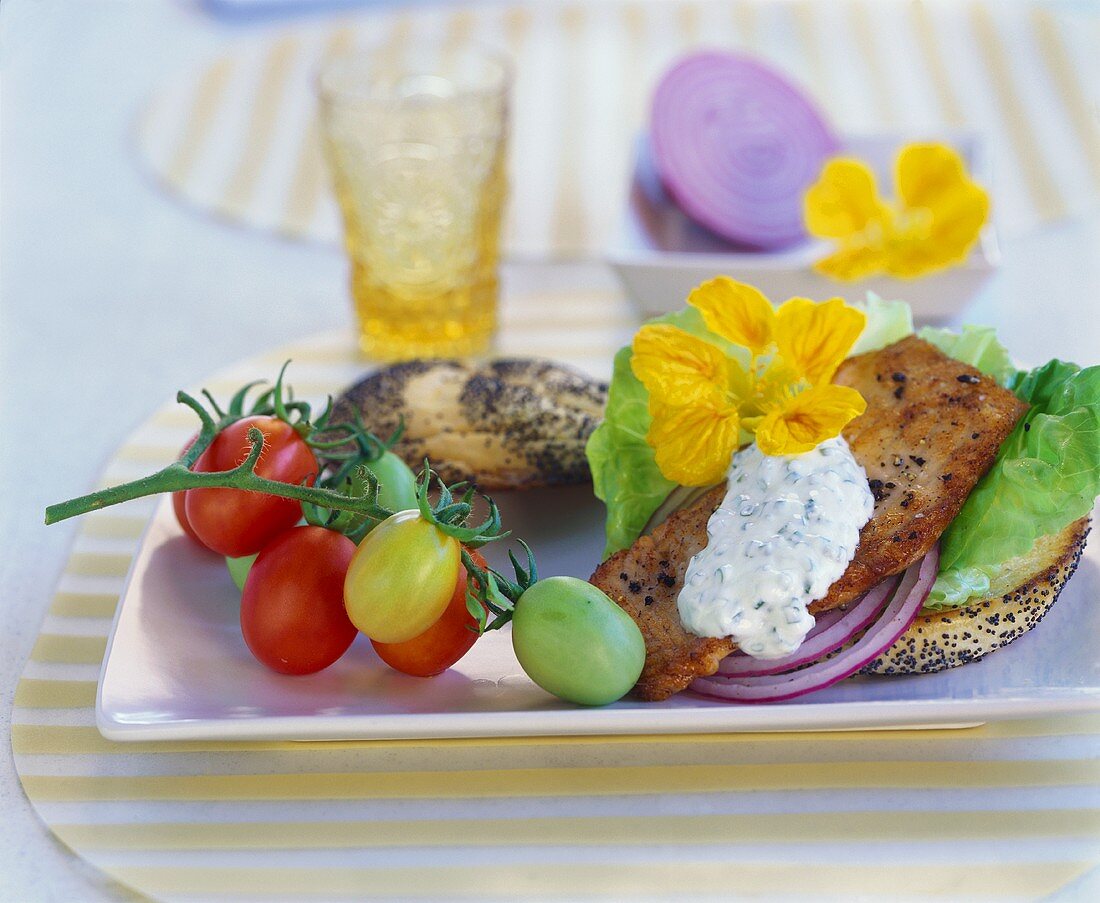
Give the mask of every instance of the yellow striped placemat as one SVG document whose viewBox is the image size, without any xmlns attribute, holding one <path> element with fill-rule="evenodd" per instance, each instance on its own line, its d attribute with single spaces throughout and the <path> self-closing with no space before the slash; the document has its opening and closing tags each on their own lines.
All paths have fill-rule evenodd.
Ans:
<svg viewBox="0 0 1100 903">
<path fill-rule="evenodd" d="M 337 241 L 339 218 L 329 193 L 315 128 L 311 79 L 324 57 L 343 48 L 383 44 L 392 55 L 427 44 L 476 40 L 505 49 L 517 62 L 511 166 L 512 199 L 505 237 L 509 252 L 526 257 L 598 254 L 613 237 L 626 195 L 634 135 L 645 126 L 647 101 L 656 79 L 677 55 L 698 44 L 747 50 L 780 66 L 817 98 L 843 133 L 898 132 L 913 137 L 941 136 L 950 129 L 981 132 L 989 141 L 994 173 L 996 214 L 1003 229 L 1018 233 L 1039 223 L 1094 208 L 1100 189 L 1100 22 L 1097 5 L 1077 4 L 844 0 L 779 2 L 681 2 L 540 3 L 382 12 L 332 24 L 302 26 L 269 40 L 246 42 L 197 71 L 188 71 L 156 94 L 140 124 L 139 139 L 144 158 L 162 182 L 179 196 L 221 216 L 291 236 Z"/>
<path fill-rule="evenodd" d="M 1036 899 L 1061 889 L 1091 886 L 1100 851 L 1100 716 L 1000 722 L 969 730 L 316 742 L 108 742 L 94 728 L 95 682 L 126 570 L 152 506 L 140 501 L 85 517 L 16 694 L 12 720 L 12 747 L 22 784 L 40 817 L 64 844 L 114 878 L 146 894 L 167 900 L 390 899 L 725 899 L 732 895 L 819 898 Z M 613 349 L 625 342 L 636 324 L 616 294 L 590 292 L 508 298 L 503 308 L 503 353 L 545 353 L 607 376 Z M 332 333 L 264 354 L 214 377 L 205 385 L 219 396 L 293 357 L 289 381 L 313 394 L 339 389 L 362 368 L 349 336 Z M 173 458 L 194 427 L 176 406 L 153 415 L 112 458 L 103 482 L 130 479 Z"/>
</svg>

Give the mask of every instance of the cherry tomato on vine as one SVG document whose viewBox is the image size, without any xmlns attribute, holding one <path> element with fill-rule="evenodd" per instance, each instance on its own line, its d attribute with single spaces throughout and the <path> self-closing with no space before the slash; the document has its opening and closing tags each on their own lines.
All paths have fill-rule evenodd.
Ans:
<svg viewBox="0 0 1100 903">
<path fill-rule="evenodd" d="M 281 673 L 297 675 L 313 673 L 331 665 L 345 653 L 358 632 L 348 618 L 343 602 L 343 585 L 348 566 L 356 550 L 354 543 L 342 534 L 316 526 L 301 526 L 285 530 L 264 546 L 248 574 L 242 595 L 240 617 L 243 636 L 248 648 L 261 663 Z"/>
<path fill-rule="evenodd" d="M 294 525 L 301 516 L 301 504 L 296 501 L 260 493 L 228 488 L 197 488 L 186 491 L 185 514 L 199 540 L 215 551 L 228 557 L 244 557 L 258 552 L 276 535 Z M 259 429 L 264 435 L 263 451 L 254 471 L 260 476 L 289 484 L 312 484 L 318 472 L 317 460 L 312 450 L 293 427 L 278 418 L 263 416 L 251 416 L 232 423 L 220 432 L 195 463 L 193 470 L 199 472 L 224 471 L 239 465 L 247 458 L 250 448 L 247 435 L 250 428 Z"/>
<path fill-rule="evenodd" d="M 357 628 L 371 639 L 384 643 L 402 643 L 423 633 L 443 615 L 454 592 L 459 572 L 461 551 L 458 541 L 422 518 L 416 509 L 397 512 L 375 527 L 361 542 L 349 567 L 344 587 L 344 598 L 348 615 Z"/>
<path fill-rule="evenodd" d="M 416 477 L 405 461 L 391 451 L 386 450 L 380 457 L 366 464 L 380 482 L 379 503 L 393 512 L 417 508 L 417 482 Z"/>
<path fill-rule="evenodd" d="M 478 638 L 478 623 L 470 613 L 466 605 L 467 577 L 466 568 L 460 564 L 456 583 L 447 607 L 441 617 L 423 633 L 407 641 L 396 643 L 382 643 L 372 639 L 372 644 L 379 657 L 393 669 L 412 676 L 431 677 L 440 674 L 461 659 Z M 471 557 L 479 567 L 486 568 L 485 559 L 476 551 L 470 551 Z"/>
<path fill-rule="evenodd" d="M 186 491 L 172 492 L 172 505 L 177 520 L 184 533 L 199 546 L 207 548 L 195 532 L 186 515 L 185 504 Z M 187 453 L 198 437 L 196 432 L 184 445 L 180 452 L 180 457 Z"/>
<path fill-rule="evenodd" d="M 565 700 L 586 705 L 604 705 L 619 699 L 636 683 L 645 661 L 645 641 L 635 622 L 601 590 L 579 578 L 556 576 L 539 581 L 525 591 L 516 602 L 512 623 L 512 642 L 517 659 L 529 677 L 542 688 Z"/>
</svg>

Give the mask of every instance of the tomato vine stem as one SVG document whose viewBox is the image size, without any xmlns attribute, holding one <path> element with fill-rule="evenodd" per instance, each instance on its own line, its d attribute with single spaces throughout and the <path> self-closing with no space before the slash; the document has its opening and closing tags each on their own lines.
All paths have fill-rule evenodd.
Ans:
<svg viewBox="0 0 1100 903">
<path fill-rule="evenodd" d="M 274 495 L 354 515 L 358 527 L 371 526 L 392 513 L 378 505 L 378 481 L 362 464 L 384 451 L 387 445 L 366 431 L 359 417 L 355 423 L 329 424 L 333 408 L 331 395 L 322 413 L 314 419 L 309 403 L 295 400 L 284 380 L 289 360 L 282 365 L 274 385 L 260 394 L 246 411 L 247 394 L 263 380 L 250 381 L 235 392 L 224 410 L 208 390 L 201 390 L 211 409 L 187 392 L 179 391 L 175 400 L 194 411 L 200 422 L 198 435 L 177 461 L 148 476 L 47 507 L 44 522 L 50 524 L 137 498 L 197 488 L 231 488 Z M 287 484 L 262 477 L 254 472 L 263 447 L 263 434 L 254 428 L 249 430 L 250 453 L 243 462 L 230 470 L 198 473 L 191 469 L 223 429 L 248 416 L 273 416 L 285 421 L 309 443 L 324 429 L 348 434 L 340 441 L 353 444 L 356 451 L 344 456 L 335 481 L 327 487 Z M 331 486 L 341 486 L 344 481 L 352 491 L 341 492 Z"/>
<path fill-rule="evenodd" d="M 377 504 L 377 481 L 372 474 L 363 478 L 373 482 L 374 491 L 362 496 L 352 496 L 327 488 L 290 484 L 261 477 L 253 471 L 263 449 L 264 437 L 260 430 L 252 428 L 247 432 L 251 450 L 243 462 L 231 470 L 212 472 L 195 472 L 188 468 L 202 451 L 203 433 L 188 452 L 178 461 L 149 476 L 50 506 L 46 510 L 45 522 L 49 524 L 141 497 L 197 488 L 228 488 L 259 492 L 305 502 L 321 507 L 360 514 L 377 521 L 393 513 Z M 213 421 L 206 415 L 207 421 L 212 425 Z M 197 447 L 200 452 L 191 455 Z M 208 425 L 204 422 L 204 433 Z"/>
<path fill-rule="evenodd" d="M 385 442 L 368 431 L 358 413 L 352 422 L 329 424 L 333 408 L 331 395 L 322 414 L 312 420 L 310 404 L 292 399 L 283 384 L 288 361 L 281 368 L 274 386 L 261 394 L 245 412 L 248 393 L 262 381 L 250 382 L 237 391 L 224 410 L 207 390 L 201 391 L 210 408 L 184 391 L 177 392 L 177 401 L 191 409 L 201 421 L 198 435 L 177 461 L 148 476 L 49 506 L 44 513 L 47 525 L 142 497 L 201 488 L 221 488 L 256 492 L 299 501 L 309 522 L 344 534 L 358 544 L 373 527 L 395 513 L 379 503 L 380 483 L 370 467 L 402 437 L 404 421 Z M 509 536 L 495 501 L 464 482 L 447 487 L 426 459 L 417 481 L 417 507 L 421 518 L 460 543 L 463 563 L 467 570 L 467 608 L 476 620 L 479 633 L 501 627 L 511 619 L 514 605 L 524 591 L 538 579 L 532 550 L 520 540 L 528 561 L 525 569 L 512 552 L 508 553 L 517 577 L 514 581 L 476 564 L 469 551 Z M 247 416 L 274 416 L 286 422 L 315 450 L 326 453 L 316 485 L 294 484 L 267 479 L 254 472 L 264 448 L 265 434 L 254 426 L 247 431 L 249 451 L 243 462 L 228 470 L 212 472 L 191 469 L 222 430 Z M 469 525 L 477 494 L 483 497 L 489 511 L 480 523 Z M 434 482 L 438 488 L 434 504 L 430 497 Z"/>
</svg>

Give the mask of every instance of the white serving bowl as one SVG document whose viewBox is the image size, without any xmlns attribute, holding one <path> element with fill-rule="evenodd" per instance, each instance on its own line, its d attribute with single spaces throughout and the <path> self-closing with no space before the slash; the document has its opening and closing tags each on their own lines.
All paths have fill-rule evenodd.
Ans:
<svg viewBox="0 0 1100 903">
<path fill-rule="evenodd" d="M 665 191 L 651 162 L 647 140 L 638 141 L 634 172 L 627 208 L 619 234 L 606 253 L 606 259 L 616 271 L 633 303 L 647 316 L 658 315 L 681 308 L 691 288 L 721 273 L 756 286 L 776 304 L 794 295 L 818 299 L 839 296 L 855 300 L 872 291 L 884 298 L 908 301 L 918 322 L 941 322 L 955 315 L 977 292 L 1000 262 L 996 228 L 992 219 L 984 226 L 978 245 L 964 264 L 912 281 L 880 276 L 856 282 L 839 282 L 813 271 L 813 263 L 832 249 L 828 243 L 811 240 L 784 251 L 767 252 L 739 250 L 687 217 Z M 887 134 L 847 137 L 844 152 L 866 161 L 876 173 L 880 192 L 888 197 L 893 194 L 893 161 L 899 147 L 920 137 Z M 988 161 L 981 141 L 974 135 L 952 135 L 947 140 L 962 153 L 972 176 L 993 194 Z"/>
</svg>

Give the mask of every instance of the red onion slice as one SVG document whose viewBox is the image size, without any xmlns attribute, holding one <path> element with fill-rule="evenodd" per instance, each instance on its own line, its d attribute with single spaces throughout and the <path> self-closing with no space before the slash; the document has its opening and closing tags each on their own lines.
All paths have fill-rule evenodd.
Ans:
<svg viewBox="0 0 1100 903">
<path fill-rule="evenodd" d="M 809 641 L 834 624 L 847 614 L 849 610 L 838 608 L 823 613 L 815 618 L 815 625 L 806 636 L 805 641 Z M 722 662 L 719 667 L 719 671 L 733 660 L 750 657 L 742 649 L 735 649 Z"/>
<path fill-rule="evenodd" d="M 731 678 L 717 675 L 697 679 L 690 685 L 691 689 L 703 695 L 742 703 L 775 702 L 790 699 L 824 688 L 852 675 L 894 643 L 914 621 L 929 593 L 938 573 L 939 551 L 937 545 L 922 559 L 904 572 L 893 596 L 880 617 L 853 645 L 833 656 L 798 670 L 772 676 L 742 676 Z"/>
<path fill-rule="evenodd" d="M 876 620 L 898 583 L 899 577 L 886 580 L 870 590 L 846 611 L 836 609 L 822 614 L 802 644 L 795 652 L 782 658 L 769 660 L 755 659 L 745 654 L 732 654 L 719 664 L 718 675 L 725 677 L 776 675 L 812 662 L 841 648 Z M 830 620 L 825 618 L 836 613 Z"/>
<path fill-rule="evenodd" d="M 766 250 L 787 247 L 804 239 L 803 198 L 806 189 L 818 178 L 824 163 L 841 145 L 811 99 L 771 68 L 746 56 L 709 50 L 688 56 L 673 66 L 659 82 L 652 101 L 650 133 L 654 164 L 669 194 L 689 217 L 732 243 Z"/>
</svg>

